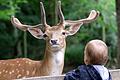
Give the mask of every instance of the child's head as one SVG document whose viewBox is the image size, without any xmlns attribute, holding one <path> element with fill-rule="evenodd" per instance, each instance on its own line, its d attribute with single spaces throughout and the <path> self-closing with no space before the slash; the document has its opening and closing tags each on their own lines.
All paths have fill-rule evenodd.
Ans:
<svg viewBox="0 0 120 80">
<path fill-rule="evenodd" d="M 103 41 L 99 40 L 90 40 L 92 41 L 88 42 L 85 48 L 84 55 L 84 60 L 85 64 L 89 65 L 88 64 L 98 65 L 102 65 L 106 64 L 106 63 L 108 59 L 108 47 L 107 46 Z"/>
</svg>

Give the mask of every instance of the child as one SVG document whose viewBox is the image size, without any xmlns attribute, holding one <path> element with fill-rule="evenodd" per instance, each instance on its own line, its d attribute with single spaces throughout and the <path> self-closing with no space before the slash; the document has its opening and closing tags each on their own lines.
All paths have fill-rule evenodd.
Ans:
<svg viewBox="0 0 120 80">
<path fill-rule="evenodd" d="M 85 48 L 84 53 L 84 61 L 85 65 L 82 65 L 80 66 L 76 69 L 67 73 L 65 76 L 64 80 L 112 80 L 111 77 L 111 76 L 107 68 L 103 66 L 106 64 L 106 63 L 108 59 L 108 48 L 104 42 L 100 40 L 90 40 L 92 41 L 88 42 Z"/>
</svg>

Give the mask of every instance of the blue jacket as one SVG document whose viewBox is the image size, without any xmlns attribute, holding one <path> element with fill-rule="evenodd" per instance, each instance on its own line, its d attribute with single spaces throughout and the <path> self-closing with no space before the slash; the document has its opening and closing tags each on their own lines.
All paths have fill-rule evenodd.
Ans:
<svg viewBox="0 0 120 80">
<path fill-rule="evenodd" d="M 91 65 L 82 65 L 80 66 L 76 69 L 67 73 L 66 74 L 64 78 L 64 80 L 102 80 L 101 76 L 100 75 L 96 69 Z M 112 80 L 110 73 L 109 74 L 109 80 Z"/>
</svg>

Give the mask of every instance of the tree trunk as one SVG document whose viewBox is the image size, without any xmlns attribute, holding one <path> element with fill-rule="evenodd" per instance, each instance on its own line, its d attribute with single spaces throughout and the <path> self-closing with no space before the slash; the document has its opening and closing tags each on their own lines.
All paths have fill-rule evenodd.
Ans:
<svg viewBox="0 0 120 80">
<path fill-rule="evenodd" d="M 23 38 L 23 42 L 24 50 L 23 48 L 24 52 L 23 50 L 24 54 L 24 57 L 27 58 L 27 32 L 24 32 Z"/>
<path fill-rule="evenodd" d="M 118 32 L 118 38 L 117 51 L 117 60 L 118 64 L 117 62 L 117 67 L 120 68 L 120 5 L 119 7 L 120 3 L 120 0 L 116 0 L 116 9 L 117 17 L 116 15 L 117 20 Z"/>
</svg>

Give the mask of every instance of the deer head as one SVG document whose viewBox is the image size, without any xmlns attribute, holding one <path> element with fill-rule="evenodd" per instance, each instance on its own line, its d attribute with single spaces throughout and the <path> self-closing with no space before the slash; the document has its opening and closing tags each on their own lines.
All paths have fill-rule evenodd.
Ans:
<svg viewBox="0 0 120 80">
<path fill-rule="evenodd" d="M 82 24 L 86 23 L 90 23 L 92 21 L 96 19 L 99 14 L 99 12 L 94 10 L 91 11 L 89 16 L 88 17 L 88 18 L 83 19 L 75 21 L 67 20 L 65 20 L 61 9 L 61 3 L 62 2 L 58 1 L 57 12 L 60 19 L 60 22 L 56 25 L 51 27 L 51 26 L 47 24 L 46 19 L 46 17 L 44 7 L 42 2 L 40 2 L 41 14 L 41 24 L 35 25 L 36 26 L 25 25 L 21 23 L 18 19 L 13 16 L 12 15 L 11 21 L 13 25 L 23 31 L 29 31 L 35 38 L 40 39 L 45 39 L 47 41 L 47 45 L 51 47 L 49 48 L 55 49 L 64 47 L 66 43 L 65 40 L 66 37 L 70 35 L 74 35 L 80 28 Z M 65 26 L 70 26 L 67 28 L 65 28 Z"/>
</svg>

